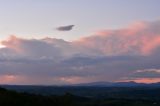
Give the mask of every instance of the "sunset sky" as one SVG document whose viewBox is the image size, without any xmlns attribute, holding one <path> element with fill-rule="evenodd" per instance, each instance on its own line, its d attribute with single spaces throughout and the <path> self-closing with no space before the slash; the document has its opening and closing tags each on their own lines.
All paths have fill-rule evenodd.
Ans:
<svg viewBox="0 0 160 106">
<path fill-rule="evenodd" d="M 55 84 L 71 84 L 92 82 L 101 81 L 115 82 L 124 81 L 131 81 L 149 83 L 160 82 L 160 5 L 160 0 L 0 0 L 0 84 L 42 84 L 46 85 Z"/>
</svg>

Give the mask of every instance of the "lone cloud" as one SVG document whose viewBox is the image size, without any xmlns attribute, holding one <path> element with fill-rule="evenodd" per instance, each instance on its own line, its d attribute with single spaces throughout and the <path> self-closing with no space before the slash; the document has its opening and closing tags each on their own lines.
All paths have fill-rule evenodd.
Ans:
<svg viewBox="0 0 160 106">
<path fill-rule="evenodd" d="M 68 31 L 72 30 L 75 25 L 69 25 L 65 26 L 60 26 L 56 28 L 56 30 L 61 31 Z"/>
</svg>

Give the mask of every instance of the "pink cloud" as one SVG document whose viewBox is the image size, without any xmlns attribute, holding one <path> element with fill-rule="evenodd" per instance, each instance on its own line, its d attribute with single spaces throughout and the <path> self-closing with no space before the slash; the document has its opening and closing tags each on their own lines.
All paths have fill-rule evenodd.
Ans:
<svg viewBox="0 0 160 106">
<path fill-rule="evenodd" d="M 21 39 L 17 38 L 17 37 L 13 35 L 9 37 L 8 40 L 2 41 L 1 43 L 3 46 L 13 50 L 19 53 L 22 52 L 21 47 Z"/>
<path fill-rule="evenodd" d="M 18 82 L 18 78 L 19 80 L 18 76 L 14 75 L 8 75 L 10 74 L 6 75 L 0 75 L 0 84 L 9 84 Z"/>
<path fill-rule="evenodd" d="M 95 50 L 95 52 L 101 51 L 104 55 L 122 55 L 127 54 L 131 55 L 134 54 L 143 55 L 147 55 L 151 54 L 153 50 L 160 46 L 160 21 L 156 21 L 158 22 L 153 22 L 149 23 L 145 22 L 138 22 L 132 25 L 127 28 L 114 30 L 109 30 L 99 32 L 91 36 L 82 38 L 76 41 L 75 43 L 84 47 L 85 48 Z"/>
<path fill-rule="evenodd" d="M 151 83 L 155 83 L 160 82 L 160 78 L 134 78 L 136 79 L 128 80 L 121 80 L 117 82 L 128 82 L 133 81 L 139 83 L 149 83 L 147 84 Z"/>
</svg>

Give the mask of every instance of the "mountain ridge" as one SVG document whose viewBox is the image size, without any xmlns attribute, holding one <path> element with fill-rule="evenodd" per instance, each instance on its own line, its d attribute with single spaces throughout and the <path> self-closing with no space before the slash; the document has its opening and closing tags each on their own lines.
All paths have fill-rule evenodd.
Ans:
<svg viewBox="0 0 160 106">
<path fill-rule="evenodd" d="M 104 87 L 130 87 L 143 86 L 158 87 L 160 87 L 160 82 L 154 83 L 138 83 L 133 81 L 127 82 L 109 82 L 101 81 L 99 82 L 94 82 L 86 83 L 72 84 L 72 86 L 89 86 Z"/>
</svg>

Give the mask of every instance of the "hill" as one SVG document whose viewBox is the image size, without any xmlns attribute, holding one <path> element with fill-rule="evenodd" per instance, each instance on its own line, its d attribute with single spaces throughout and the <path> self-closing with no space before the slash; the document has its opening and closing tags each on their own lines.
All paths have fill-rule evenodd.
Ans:
<svg viewBox="0 0 160 106">
<path fill-rule="evenodd" d="M 22 93 L 10 90 L 7 90 L 3 88 L 0 88 L 0 106 L 160 106 L 160 98 L 159 93 L 160 95 L 160 89 L 157 89 L 157 91 L 151 90 L 149 92 L 142 89 L 136 92 L 135 91 L 139 89 L 132 88 L 132 90 L 128 90 L 128 88 L 123 90 L 119 88 L 112 88 L 112 90 L 116 90 L 117 93 L 109 92 L 104 94 L 106 95 L 104 98 L 98 97 L 97 98 L 93 97 L 88 97 L 72 95 L 71 93 L 66 93 L 63 95 L 49 95 L 47 96 L 43 95 L 26 93 Z M 151 91 L 157 92 L 157 95 L 154 93 Z M 99 91 L 101 89 L 93 88 L 96 89 Z M 83 88 L 78 88 L 81 89 Z"/>
</svg>

